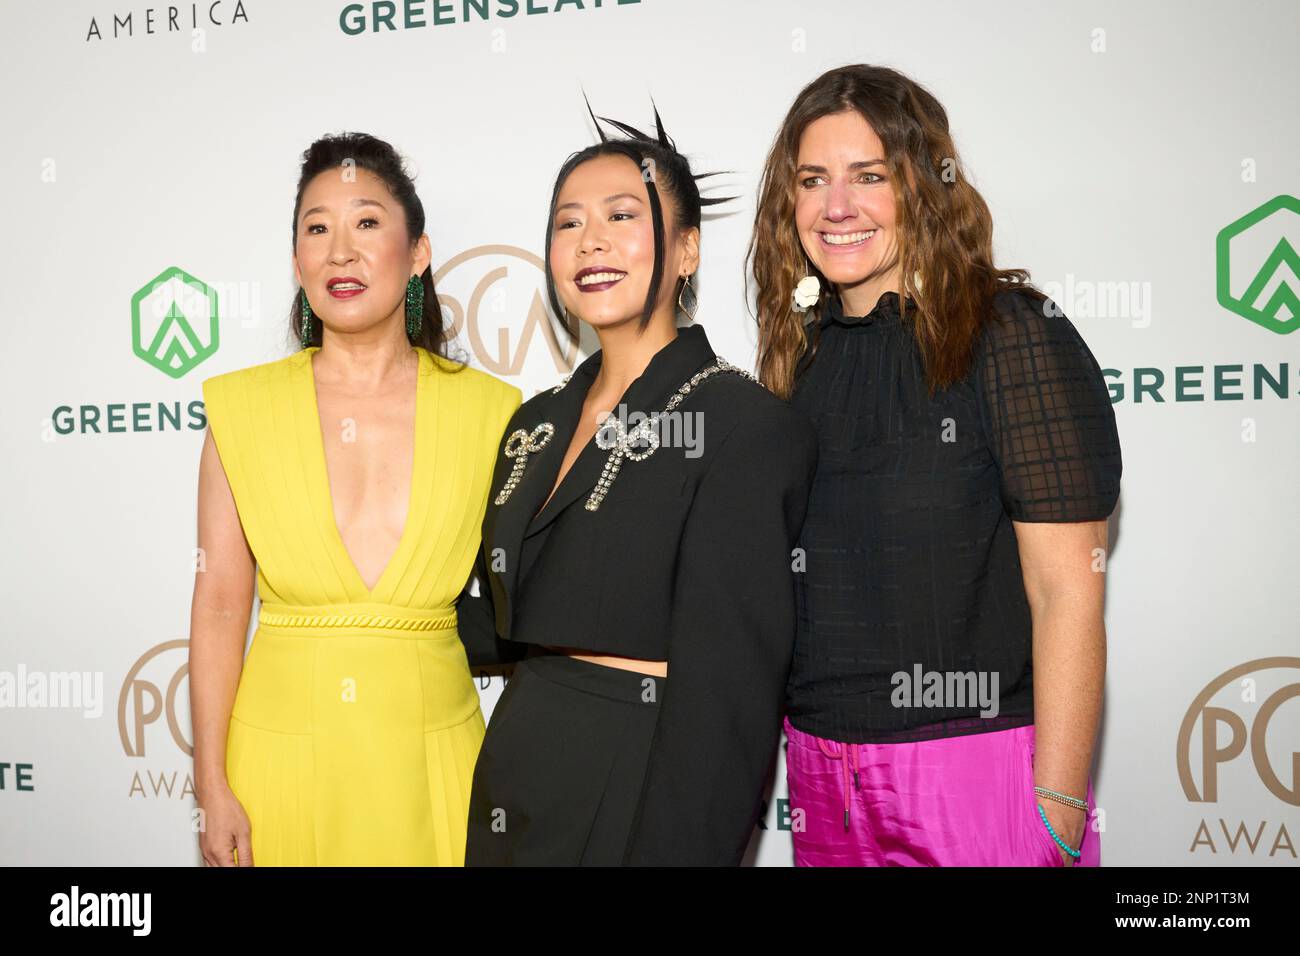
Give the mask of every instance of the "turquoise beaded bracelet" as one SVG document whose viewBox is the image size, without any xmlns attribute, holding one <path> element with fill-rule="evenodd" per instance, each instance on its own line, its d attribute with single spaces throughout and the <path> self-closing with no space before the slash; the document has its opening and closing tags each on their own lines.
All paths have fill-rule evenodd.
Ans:
<svg viewBox="0 0 1300 956">
<path fill-rule="evenodd" d="M 1079 859 L 1082 851 L 1071 848 L 1056 832 L 1052 826 L 1042 806 L 1038 804 L 1038 810 L 1043 823 L 1048 830 L 1055 843 L 1075 860 Z"/>
</svg>

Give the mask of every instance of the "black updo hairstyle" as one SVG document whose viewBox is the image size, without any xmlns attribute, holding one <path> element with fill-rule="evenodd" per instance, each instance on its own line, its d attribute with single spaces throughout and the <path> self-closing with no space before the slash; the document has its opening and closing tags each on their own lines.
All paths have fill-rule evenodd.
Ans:
<svg viewBox="0 0 1300 956">
<path fill-rule="evenodd" d="M 688 159 L 678 152 L 674 142 L 666 133 L 653 101 L 656 136 L 652 137 L 625 123 L 604 117 L 597 118 L 587 101 L 587 108 L 601 141 L 571 155 L 558 171 L 552 194 L 546 232 L 544 257 L 548 298 L 555 315 L 561 318 L 566 314 L 557 296 L 549 258 L 556 205 L 561 188 L 575 168 L 586 161 L 602 156 L 621 155 L 631 159 L 642 172 L 642 179 L 646 186 L 652 215 L 655 255 L 653 271 L 640 323 L 642 331 L 650 322 L 663 271 L 664 225 L 658 187 L 664 188 L 675 201 L 677 214 L 675 226 L 680 229 L 700 228 L 703 207 L 726 202 L 736 197 L 701 198 L 696 180 L 721 175 L 723 171 L 693 175 Z M 609 139 L 601 126 L 601 120 L 627 135 L 625 139 Z M 675 295 L 680 296 L 683 279 L 679 278 Z M 567 328 L 567 332 L 577 338 L 577 328 Z"/>
<path fill-rule="evenodd" d="M 293 212 L 292 238 L 295 248 L 298 231 L 298 219 L 305 190 L 311 181 L 322 172 L 336 170 L 349 161 L 357 168 L 368 170 L 378 177 L 404 210 L 409 241 L 414 244 L 425 230 L 425 212 L 414 183 L 402 157 L 391 144 L 370 134 L 346 132 L 319 138 L 304 151 Z M 447 358 L 448 339 L 430 265 L 419 277 L 424 290 L 421 330 L 417 336 L 407 338 L 411 345 L 422 347 L 435 355 Z M 290 335 L 295 347 L 301 347 L 299 332 L 304 291 L 300 288 L 294 297 L 289 318 Z M 314 315 L 308 346 L 322 345 L 323 323 Z"/>
</svg>

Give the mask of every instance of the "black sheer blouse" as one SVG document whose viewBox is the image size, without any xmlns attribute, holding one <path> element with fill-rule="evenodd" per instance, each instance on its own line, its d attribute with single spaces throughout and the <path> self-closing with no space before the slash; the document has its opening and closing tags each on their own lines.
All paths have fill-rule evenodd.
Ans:
<svg viewBox="0 0 1300 956">
<path fill-rule="evenodd" d="M 1121 457 L 1113 410 L 1099 366 L 1071 322 L 1031 294 L 1007 291 L 995 297 L 996 318 L 984 331 L 968 378 L 930 396 L 915 340 L 900 313 L 899 295 L 887 292 L 866 317 L 845 317 L 836 295 L 827 296 L 800 365 L 792 403 L 812 419 L 819 433 L 819 465 L 800 542 L 806 554 L 807 572 L 796 575 L 797 638 L 787 697 L 789 720 L 801 731 L 849 743 L 901 742 L 998 730 L 1033 723 L 1031 619 L 1012 522 L 1077 522 L 1110 516 L 1119 495 Z M 932 673 L 968 693 L 961 707 L 953 694 L 927 700 L 922 692 Z M 979 704 L 978 683 L 949 681 L 966 673 L 983 680 L 989 707 Z"/>
</svg>

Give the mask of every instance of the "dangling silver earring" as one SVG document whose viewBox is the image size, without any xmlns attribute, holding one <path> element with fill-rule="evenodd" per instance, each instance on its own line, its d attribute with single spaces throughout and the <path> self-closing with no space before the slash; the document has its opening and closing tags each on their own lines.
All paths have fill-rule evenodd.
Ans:
<svg viewBox="0 0 1300 956">
<path fill-rule="evenodd" d="M 683 277 L 685 279 L 679 292 L 677 303 L 679 309 L 687 315 L 691 322 L 694 322 L 696 312 L 698 308 L 698 296 L 691 282 L 693 274 L 689 274 Z M 692 304 L 690 308 L 686 307 L 682 300 L 683 295 L 688 288 L 691 290 L 691 300 Z"/>
</svg>

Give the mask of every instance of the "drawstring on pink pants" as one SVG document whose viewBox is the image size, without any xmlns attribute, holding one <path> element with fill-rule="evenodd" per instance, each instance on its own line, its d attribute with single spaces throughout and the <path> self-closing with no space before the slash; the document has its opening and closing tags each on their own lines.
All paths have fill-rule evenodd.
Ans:
<svg viewBox="0 0 1300 956">
<path fill-rule="evenodd" d="M 852 765 L 853 789 L 859 791 L 859 771 L 857 763 L 856 752 L 851 744 L 841 744 L 836 741 L 833 745 L 836 749 L 829 749 L 833 742 L 819 737 L 817 739 L 820 751 L 829 759 L 842 759 L 842 785 L 844 797 L 844 827 L 846 831 L 850 829 L 850 815 L 851 799 L 849 791 L 850 762 Z M 848 753 L 848 760 L 843 759 L 845 749 Z"/>
</svg>

